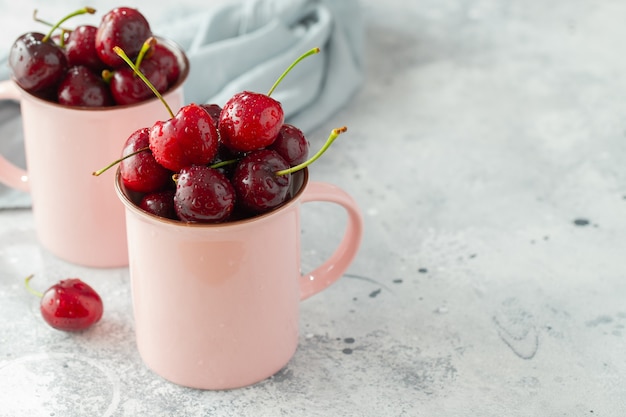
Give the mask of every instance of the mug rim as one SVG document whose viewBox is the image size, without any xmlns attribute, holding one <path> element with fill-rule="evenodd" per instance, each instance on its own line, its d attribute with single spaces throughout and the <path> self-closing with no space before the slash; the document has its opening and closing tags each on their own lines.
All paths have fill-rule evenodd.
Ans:
<svg viewBox="0 0 626 417">
<path fill-rule="evenodd" d="M 293 187 L 299 187 L 295 193 L 286 201 L 277 207 L 266 212 L 241 219 L 215 223 L 202 223 L 186 222 L 157 216 L 142 209 L 138 205 L 134 203 L 126 188 L 122 183 L 120 168 L 118 167 L 115 174 L 115 189 L 119 198 L 124 205 L 126 209 L 130 210 L 140 218 L 152 222 L 174 227 L 193 228 L 207 228 L 211 229 L 220 228 L 220 229 L 245 225 L 251 223 L 255 223 L 280 214 L 298 201 L 308 185 L 309 179 L 309 175 L 308 168 L 304 168 L 292 174 L 292 179 L 296 177 L 299 184 Z"/>
<path fill-rule="evenodd" d="M 155 96 L 139 102 L 120 105 L 117 104 L 109 106 L 70 106 L 47 100 L 23 89 L 17 82 L 12 75 L 11 80 L 21 93 L 33 100 L 43 105 L 47 105 L 59 109 L 81 111 L 95 111 L 97 112 L 122 110 L 140 106 L 160 99 Z M 158 42 L 165 45 L 177 55 L 180 64 L 182 64 L 181 68 L 181 72 L 176 82 L 169 87 L 162 95 L 165 97 L 182 86 L 188 77 L 190 72 L 190 62 L 188 57 L 182 46 L 172 40 L 154 35 Z"/>
</svg>

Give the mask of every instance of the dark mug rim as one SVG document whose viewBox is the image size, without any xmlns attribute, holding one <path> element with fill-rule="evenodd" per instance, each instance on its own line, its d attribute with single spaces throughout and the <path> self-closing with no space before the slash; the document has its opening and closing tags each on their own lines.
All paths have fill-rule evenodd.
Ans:
<svg viewBox="0 0 626 417">
<path fill-rule="evenodd" d="M 257 222 L 278 215 L 292 205 L 298 201 L 305 190 L 309 181 L 309 174 L 307 167 L 292 174 L 292 180 L 290 190 L 290 197 L 282 204 L 270 211 L 245 218 L 236 220 L 217 223 L 194 223 L 160 217 L 150 213 L 140 208 L 138 204 L 133 200 L 132 191 L 126 189 L 122 182 L 120 170 L 118 166 L 115 176 L 115 189 L 118 196 L 126 208 L 134 213 L 141 218 L 145 218 L 155 222 L 178 227 L 205 228 L 224 228 L 232 226 L 238 226 Z"/>
</svg>

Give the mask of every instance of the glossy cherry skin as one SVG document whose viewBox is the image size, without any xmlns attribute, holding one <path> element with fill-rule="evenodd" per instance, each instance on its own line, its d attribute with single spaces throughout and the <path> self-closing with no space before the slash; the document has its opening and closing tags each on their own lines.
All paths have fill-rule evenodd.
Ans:
<svg viewBox="0 0 626 417">
<path fill-rule="evenodd" d="M 117 68 L 112 74 L 109 85 L 113 98 L 118 105 L 132 104 L 144 101 L 155 97 L 152 91 L 139 76 L 135 74 L 132 68 L 128 67 Z M 164 93 L 168 87 L 167 77 L 163 69 L 159 67 L 157 63 L 149 60 L 144 60 L 140 65 L 140 71 L 153 85 L 160 93 Z"/>
<path fill-rule="evenodd" d="M 233 96 L 224 106 L 220 116 L 219 129 L 222 142 L 231 149 L 238 151 L 250 151 L 260 149 L 268 146 L 275 140 L 284 121 L 284 114 L 281 103 L 264 94 L 245 91 Z"/>
<path fill-rule="evenodd" d="M 180 171 L 176 181 L 176 190 L 174 200 L 175 209 L 179 219 L 186 222 L 216 223 L 226 221 L 234 209 L 236 196 L 233 187 L 228 179 L 220 172 L 210 167 L 197 165 L 184 168 Z"/>
<path fill-rule="evenodd" d="M 149 149 L 122 160 L 119 167 L 122 181 L 125 187 L 133 191 L 148 193 L 160 190 L 166 188 L 172 181 L 173 172 L 165 168 L 157 162 Z M 150 128 L 140 128 L 131 134 L 126 141 L 122 153 L 123 157 L 131 154 L 135 152 L 149 147 L 149 140 Z"/>
<path fill-rule="evenodd" d="M 67 68 L 67 59 L 63 50 L 51 39 L 44 41 L 45 35 L 40 33 L 30 32 L 19 36 L 10 49 L 8 62 L 11 69 L 13 77 L 18 85 L 27 91 L 32 93 L 54 87 L 59 83 Z"/>
<path fill-rule="evenodd" d="M 115 104 L 108 87 L 104 80 L 85 66 L 80 65 L 69 68 L 58 87 L 57 98 L 58 103 L 63 105 L 79 107 L 102 107 L 111 106 Z"/>
<path fill-rule="evenodd" d="M 178 220 L 174 205 L 174 200 L 175 190 L 171 189 L 155 192 L 145 194 L 140 201 L 139 207 L 147 212 L 159 217 L 175 220 Z"/>
<path fill-rule="evenodd" d="M 95 39 L 95 45 L 97 53 L 100 59 L 107 65 L 114 68 L 126 65 L 122 58 L 112 48 L 118 46 L 133 60 L 142 48 L 143 44 L 152 34 L 149 23 L 143 15 L 136 9 L 128 7 L 119 7 L 113 9 L 103 16 L 98 28 Z"/>
<path fill-rule="evenodd" d="M 301 130 L 295 126 L 285 123 L 281 128 L 276 140 L 268 147 L 276 151 L 292 166 L 298 165 L 306 161 L 308 157 L 310 147 L 309 142 Z"/>
<path fill-rule="evenodd" d="M 211 162 L 216 155 L 218 148 L 218 135 L 217 130 L 209 114 L 197 104 L 192 103 L 181 108 L 174 117 L 166 121 L 157 121 L 150 130 L 149 146 L 157 162 L 169 170 L 177 172 L 191 165 L 205 165 Z"/>
<path fill-rule="evenodd" d="M 86 329 L 99 321 L 103 314 L 103 303 L 101 298 L 95 290 L 87 284 L 77 278 L 71 278 L 60 281 L 44 292 L 40 302 L 40 311 L 45 321 L 54 328 L 66 331 L 78 331 Z"/>
<path fill-rule="evenodd" d="M 157 42 L 151 48 L 148 59 L 154 61 L 165 72 L 168 84 L 171 85 L 175 83 L 178 79 L 181 71 L 180 64 L 177 57 L 171 49 L 161 43 Z"/>
<path fill-rule="evenodd" d="M 213 104 L 200 104 L 200 106 L 208 112 L 214 122 L 216 127 L 218 126 L 220 116 L 222 109 L 218 104 L 211 103 Z"/>
<path fill-rule="evenodd" d="M 289 164 L 274 150 L 262 149 L 248 154 L 239 161 L 236 168 L 231 181 L 236 192 L 239 206 L 253 213 L 262 213 L 281 205 L 286 199 L 290 187 L 291 175 L 276 175 L 276 172 L 289 168 Z"/>
<path fill-rule="evenodd" d="M 95 38 L 98 28 L 91 25 L 82 25 L 77 27 L 69 34 L 65 44 L 65 52 L 69 66 L 83 65 L 97 72 L 102 71 L 106 66 L 100 59 L 97 53 L 95 45 Z"/>
</svg>

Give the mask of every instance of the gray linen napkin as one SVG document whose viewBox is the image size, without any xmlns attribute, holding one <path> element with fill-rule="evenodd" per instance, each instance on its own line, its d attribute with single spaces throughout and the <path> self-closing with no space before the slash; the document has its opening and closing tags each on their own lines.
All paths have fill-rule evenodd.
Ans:
<svg viewBox="0 0 626 417">
<path fill-rule="evenodd" d="M 190 73 L 185 88 L 185 102 L 224 104 L 235 93 L 245 90 L 267 92 L 284 69 L 301 54 L 316 46 L 321 48 L 321 53 L 308 58 L 293 69 L 271 96 L 282 103 L 287 122 L 294 124 L 308 134 L 348 102 L 360 87 L 364 79 L 363 56 L 363 26 L 358 0 L 244 0 L 213 7 L 203 12 L 173 13 L 169 19 L 151 24 L 154 34 L 173 40 L 182 46 L 190 59 Z M 15 105 L 0 103 L 0 153 L 12 161 L 24 167 L 20 112 Z M 0 208 L 27 207 L 31 204 L 28 194 L 10 189 L 0 184 Z M 7 51 L 0 51 L 0 79 L 8 79 Z"/>
</svg>

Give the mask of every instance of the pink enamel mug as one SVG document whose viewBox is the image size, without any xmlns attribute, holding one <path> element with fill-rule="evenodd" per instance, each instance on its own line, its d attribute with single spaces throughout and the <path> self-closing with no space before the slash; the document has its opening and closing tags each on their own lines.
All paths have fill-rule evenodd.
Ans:
<svg viewBox="0 0 626 417">
<path fill-rule="evenodd" d="M 174 383 L 192 388 L 214 390 L 237 388 L 253 384 L 273 375 L 287 364 L 294 354 L 298 345 L 299 302 L 323 290 L 341 277 L 356 256 L 363 234 L 362 214 L 353 198 L 343 190 L 328 183 L 308 181 L 308 170 L 294 174 L 293 197 L 284 205 L 273 211 L 253 218 L 219 224 L 190 224 L 157 217 L 139 208 L 118 177 L 116 184 L 118 195 L 125 206 L 130 260 L 130 277 L 137 348 L 145 364 L 157 374 Z M 346 229 L 336 251 L 316 269 L 302 273 L 300 266 L 301 244 L 300 213 L 302 204 L 321 201 L 337 204 L 347 211 Z"/>
<path fill-rule="evenodd" d="M 119 158 L 127 137 L 138 128 L 151 126 L 155 121 L 169 119 L 169 112 L 157 98 L 131 105 L 93 108 L 73 108 L 43 100 L 21 89 L 11 80 L 0 82 L 0 99 L 14 100 L 20 102 L 27 170 L 23 170 L 0 155 L 0 181 L 8 186 L 30 193 L 36 232 L 41 245 L 59 258 L 72 263 L 90 267 L 122 267 L 128 265 L 124 210 L 117 197 L 113 186 L 114 170 L 95 177 L 92 173 Z M 189 63 L 181 48 L 168 41 L 162 41 L 178 54 L 181 71 L 180 80 L 163 96 L 175 113 L 184 103 L 183 86 L 189 71 Z"/>
</svg>

